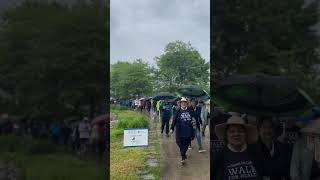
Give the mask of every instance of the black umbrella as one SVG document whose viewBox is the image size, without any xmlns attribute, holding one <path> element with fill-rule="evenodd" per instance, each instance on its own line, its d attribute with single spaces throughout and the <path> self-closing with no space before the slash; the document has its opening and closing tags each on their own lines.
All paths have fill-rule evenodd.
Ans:
<svg viewBox="0 0 320 180">
<path fill-rule="evenodd" d="M 157 101 L 167 99 L 174 99 L 177 97 L 167 92 L 161 92 L 158 94 L 154 97 L 153 96 L 153 100 Z"/>
<path fill-rule="evenodd" d="M 298 89 L 294 81 L 283 77 L 267 75 L 260 73 L 255 74 L 245 75 L 235 75 L 218 82 L 215 88 L 214 95 L 214 102 L 229 110 L 257 115 L 291 115 L 299 113 L 303 111 L 312 104 L 307 96 L 307 94 L 300 89 Z"/>
<path fill-rule="evenodd" d="M 177 95 L 180 96 L 188 97 L 193 98 L 208 96 L 206 92 L 200 87 L 196 85 L 185 85 L 181 87 L 176 90 Z"/>
</svg>

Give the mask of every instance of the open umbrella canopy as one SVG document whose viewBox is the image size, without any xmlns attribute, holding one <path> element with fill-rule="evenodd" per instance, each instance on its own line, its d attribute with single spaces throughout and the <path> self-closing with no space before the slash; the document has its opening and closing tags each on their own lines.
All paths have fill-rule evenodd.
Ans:
<svg viewBox="0 0 320 180">
<path fill-rule="evenodd" d="M 289 115 L 298 114 L 302 112 L 312 105 L 311 98 L 302 90 L 298 88 L 294 81 L 283 77 L 266 75 L 261 73 L 245 75 L 235 75 L 218 82 L 215 88 L 213 97 L 214 102 L 225 109 L 257 115 Z"/>
<path fill-rule="evenodd" d="M 160 100 L 169 99 L 173 99 L 177 97 L 173 95 L 168 92 L 161 92 L 159 93 L 155 96 L 154 95 L 153 100 L 157 101 Z"/>
<path fill-rule="evenodd" d="M 176 90 L 176 94 L 179 96 L 182 96 L 192 98 L 202 97 L 207 96 L 207 93 L 200 87 L 196 85 L 185 85 L 181 87 Z"/>
</svg>

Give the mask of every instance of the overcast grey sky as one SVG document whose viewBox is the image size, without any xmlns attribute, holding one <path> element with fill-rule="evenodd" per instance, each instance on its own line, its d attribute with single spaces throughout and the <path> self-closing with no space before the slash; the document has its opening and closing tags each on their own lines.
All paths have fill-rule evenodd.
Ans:
<svg viewBox="0 0 320 180">
<path fill-rule="evenodd" d="M 110 5 L 111 9 L 110 36 L 110 58 L 112 64 L 120 60 L 125 60 L 132 61 L 138 58 L 141 58 L 150 64 L 154 64 L 153 58 L 162 54 L 166 45 L 177 40 L 188 42 L 199 51 L 203 58 L 209 61 L 210 47 L 210 0 L 111 0 Z"/>
</svg>

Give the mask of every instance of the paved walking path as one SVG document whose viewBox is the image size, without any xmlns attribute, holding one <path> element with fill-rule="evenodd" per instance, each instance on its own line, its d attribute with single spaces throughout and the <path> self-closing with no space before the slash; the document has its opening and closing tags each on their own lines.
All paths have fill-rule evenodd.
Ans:
<svg viewBox="0 0 320 180">
<path fill-rule="evenodd" d="M 147 154 L 147 158 L 146 165 L 147 169 L 149 168 L 153 168 L 153 169 L 157 168 L 159 171 L 159 162 L 160 160 L 159 153 L 157 153 L 157 147 L 159 150 L 159 134 L 157 133 L 158 125 L 158 121 L 152 119 L 151 114 L 144 110 L 143 115 L 145 115 L 149 118 L 149 144 L 147 148 L 146 147 Z M 155 174 L 153 174 L 145 169 L 140 172 L 139 172 L 141 180 L 153 180 L 159 178 L 159 173 Z"/>
<path fill-rule="evenodd" d="M 181 160 L 180 156 L 180 152 L 178 147 L 175 141 L 175 132 L 170 137 L 166 137 L 164 132 L 164 135 L 160 136 L 160 155 L 161 153 L 160 162 L 160 179 L 163 180 L 209 180 L 210 178 L 210 148 L 209 150 L 210 144 L 210 136 L 208 130 L 208 126 L 206 132 L 204 139 L 202 136 L 202 144 L 205 150 L 208 150 L 203 153 L 199 153 L 196 143 L 196 139 L 192 141 L 192 145 L 193 149 L 192 150 L 188 150 L 187 154 L 188 158 L 185 165 L 181 165 L 180 160 Z M 158 132 L 160 135 L 160 128 Z"/>
</svg>

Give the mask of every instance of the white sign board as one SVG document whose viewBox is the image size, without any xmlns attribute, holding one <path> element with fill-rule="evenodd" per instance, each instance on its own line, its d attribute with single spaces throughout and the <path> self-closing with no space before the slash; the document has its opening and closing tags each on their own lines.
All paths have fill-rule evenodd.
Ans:
<svg viewBox="0 0 320 180">
<path fill-rule="evenodd" d="M 124 147 L 135 147 L 144 146 L 148 146 L 148 129 L 124 129 Z"/>
</svg>

